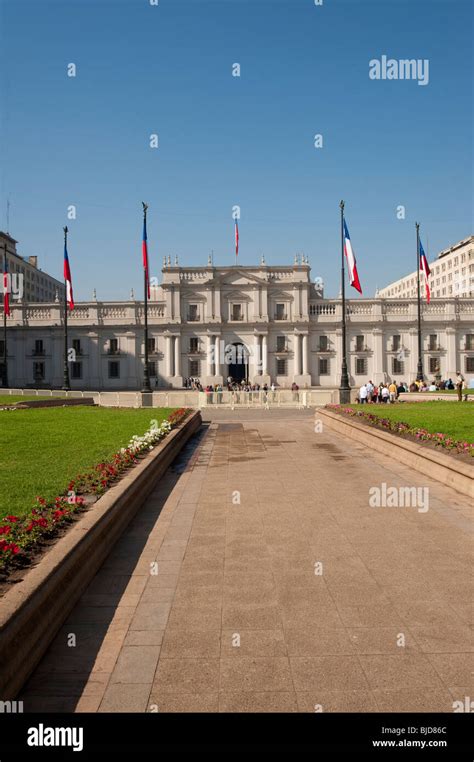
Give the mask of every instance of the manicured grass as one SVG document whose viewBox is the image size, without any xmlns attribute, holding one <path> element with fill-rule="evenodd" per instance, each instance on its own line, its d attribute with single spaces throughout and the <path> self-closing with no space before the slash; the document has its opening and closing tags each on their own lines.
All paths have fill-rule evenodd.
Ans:
<svg viewBox="0 0 474 762">
<path fill-rule="evenodd" d="M 126 446 L 134 434 L 142 435 L 148 428 L 152 419 L 162 422 L 174 408 L 132 409 L 116 409 L 87 407 L 26 409 L 0 412 L 0 517 L 10 513 L 22 515 L 34 506 L 36 495 L 50 499 L 65 491 L 70 480 L 82 471 L 91 467 L 112 455 L 122 447 Z"/>
<path fill-rule="evenodd" d="M 470 442 L 474 442 L 474 404 L 470 402 L 462 402 L 438 401 L 434 400 L 425 402 L 404 402 L 393 404 L 377 404 L 351 405 L 351 407 L 395 421 L 402 421 L 419 428 L 423 428 L 432 433 L 443 433 L 456 439 Z"/>
</svg>

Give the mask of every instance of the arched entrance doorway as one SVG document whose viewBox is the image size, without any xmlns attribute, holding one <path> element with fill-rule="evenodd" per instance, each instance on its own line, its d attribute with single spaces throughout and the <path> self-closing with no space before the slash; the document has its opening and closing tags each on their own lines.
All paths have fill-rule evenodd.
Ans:
<svg viewBox="0 0 474 762">
<path fill-rule="evenodd" d="M 248 382 L 248 373 L 249 351 L 245 345 L 239 342 L 225 345 L 225 359 L 227 366 L 227 378 L 232 378 L 232 381 L 239 383 L 243 380 Z"/>
</svg>

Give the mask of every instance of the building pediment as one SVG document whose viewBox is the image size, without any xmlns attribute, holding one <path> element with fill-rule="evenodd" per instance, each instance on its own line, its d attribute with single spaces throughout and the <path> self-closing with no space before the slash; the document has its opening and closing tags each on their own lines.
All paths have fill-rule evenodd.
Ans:
<svg viewBox="0 0 474 762">
<path fill-rule="evenodd" d="M 217 274 L 214 282 L 216 286 L 224 287 L 229 286 L 253 286 L 258 285 L 263 286 L 267 285 L 267 281 L 261 277 L 247 270 L 233 268 L 226 271 L 221 271 Z"/>
<path fill-rule="evenodd" d="M 241 291 L 236 289 L 225 293 L 224 297 L 226 300 L 235 302 L 239 301 L 244 302 L 249 302 L 253 299 L 247 294 Z"/>
<path fill-rule="evenodd" d="M 279 300 L 284 301 L 292 301 L 294 298 L 292 293 L 286 292 L 280 290 L 278 291 L 270 291 L 269 296 L 272 300 L 277 301 Z"/>
<path fill-rule="evenodd" d="M 206 296 L 196 291 L 191 288 L 184 288 L 186 289 L 181 288 L 181 295 L 182 299 L 188 302 L 196 303 L 201 302 L 206 302 Z"/>
</svg>

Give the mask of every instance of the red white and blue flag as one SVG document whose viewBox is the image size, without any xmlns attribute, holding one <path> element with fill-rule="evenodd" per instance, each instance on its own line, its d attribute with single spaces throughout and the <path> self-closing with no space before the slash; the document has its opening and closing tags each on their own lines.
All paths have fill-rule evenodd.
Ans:
<svg viewBox="0 0 474 762">
<path fill-rule="evenodd" d="M 429 277 L 431 273 L 425 253 L 420 239 L 419 246 L 419 253 L 420 261 L 419 263 L 420 271 L 424 273 L 425 289 L 426 299 L 429 304 L 431 294 L 429 284 Z"/>
<path fill-rule="evenodd" d="M 144 218 L 143 227 L 142 252 L 143 260 L 143 266 L 145 274 L 145 279 L 147 294 L 148 299 L 150 299 L 150 290 L 149 267 L 148 261 L 147 238 L 146 221 L 146 217 Z"/>
<path fill-rule="evenodd" d="M 5 269 L 3 275 L 3 303 L 4 313 L 6 316 L 10 316 L 9 288 L 8 269 L 7 261 L 5 256 Z"/>
<path fill-rule="evenodd" d="M 357 269 L 355 256 L 352 247 L 348 229 L 344 219 L 344 250 L 349 272 L 349 281 L 351 286 L 352 286 L 362 294 L 362 292 Z"/>
<path fill-rule="evenodd" d="M 64 248 L 64 278 L 66 286 L 66 296 L 68 305 L 70 310 L 74 309 L 74 303 L 72 281 L 66 242 L 65 241 Z"/>
<path fill-rule="evenodd" d="M 239 246 L 239 234 L 237 218 L 235 218 L 235 251 L 236 257 L 238 256 Z"/>
</svg>

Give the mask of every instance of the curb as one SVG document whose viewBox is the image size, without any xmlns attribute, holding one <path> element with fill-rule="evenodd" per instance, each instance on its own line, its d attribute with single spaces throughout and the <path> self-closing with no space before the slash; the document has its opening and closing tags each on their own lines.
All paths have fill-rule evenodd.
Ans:
<svg viewBox="0 0 474 762">
<path fill-rule="evenodd" d="M 67 617 L 99 569 L 128 524 L 137 512 L 155 486 L 156 479 L 161 477 L 191 436 L 200 428 L 202 423 L 200 411 L 194 411 L 139 463 L 127 473 L 97 501 L 43 557 L 38 564 L 27 571 L 24 579 L 9 590 L 0 602 L 0 662 L 2 666 L 0 681 L 0 700 L 13 700 L 41 659 Z"/>
<path fill-rule="evenodd" d="M 454 458 L 443 453 L 430 450 L 417 443 L 400 438 L 393 434 L 378 430 L 374 427 L 366 426 L 342 415 L 325 409 L 320 409 L 317 414 L 323 416 L 325 424 L 330 428 L 376 449 L 383 454 L 391 458 L 395 457 L 398 462 L 405 464 L 469 497 L 474 497 L 474 471 L 472 467 L 464 463 L 455 463 Z"/>
</svg>

